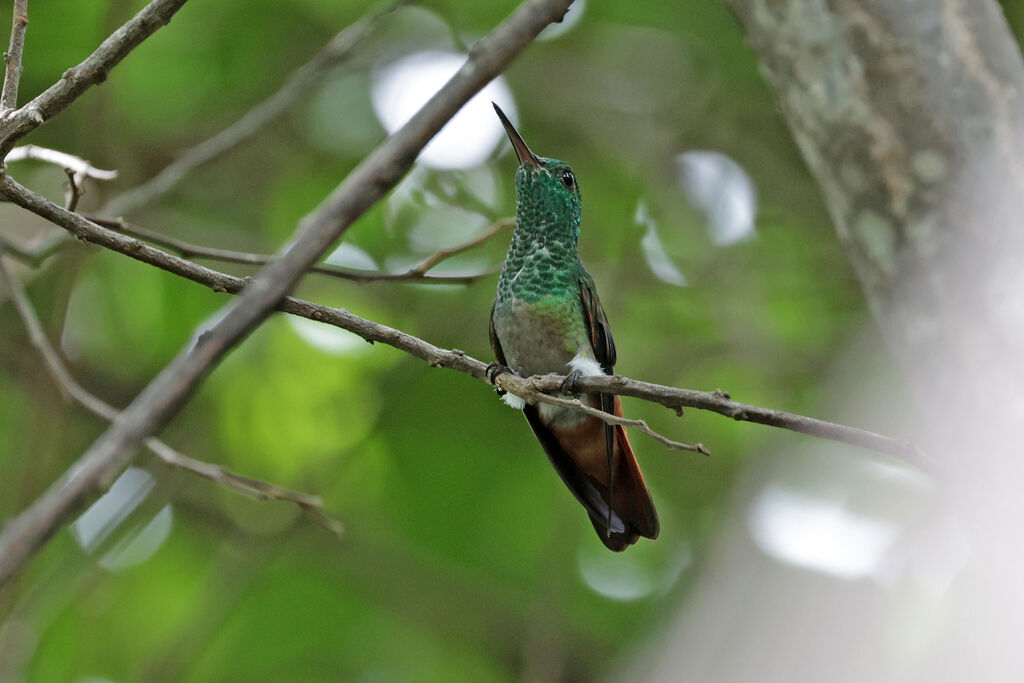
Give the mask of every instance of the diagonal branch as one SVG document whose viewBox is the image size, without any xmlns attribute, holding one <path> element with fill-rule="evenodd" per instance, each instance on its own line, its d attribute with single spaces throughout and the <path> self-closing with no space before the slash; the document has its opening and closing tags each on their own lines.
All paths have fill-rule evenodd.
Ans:
<svg viewBox="0 0 1024 683">
<path fill-rule="evenodd" d="M 248 111 L 238 120 L 212 137 L 192 147 L 150 180 L 111 199 L 102 210 L 109 214 L 126 214 L 158 198 L 172 189 L 191 171 L 210 162 L 255 135 L 295 103 L 306 89 L 331 69 L 345 61 L 381 18 L 403 5 L 408 0 L 396 0 L 370 12 L 359 21 L 340 32 L 306 64 L 295 71 L 278 91 Z M 79 160 L 90 170 L 89 177 L 107 180 L 116 172 L 97 169 L 77 157 L 66 155 L 63 162 L 45 152 L 61 155 L 65 153 L 30 145 L 14 148 L 7 156 L 6 161 L 34 158 L 79 170 L 80 166 L 67 160 Z M 38 266 L 68 243 L 69 237 L 63 232 L 45 239 L 32 248 L 22 248 L 0 239 L 11 255 L 32 266 Z M 468 284 L 474 277 L 429 280 L 437 283 Z M 188 257 L 187 250 L 178 252 Z M 175 249 L 173 245 L 165 243 L 168 248 Z"/>
<path fill-rule="evenodd" d="M 151 179 L 111 199 L 103 208 L 103 213 L 114 215 L 126 215 L 166 194 L 190 173 L 250 139 L 294 104 L 306 90 L 330 70 L 347 60 L 356 46 L 368 36 L 380 19 L 404 5 L 408 0 L 395 0 L 372 10 L 357 22 L 345 28 L 333 38 L 308 62 L 294 71 L 280 89 L 250 109 L 239 119 L 211 137 L 185 151 Z"/>
<path fill-rule="evenodd" d="M 753 422 L 864 448 L 889 455 L 928 472 L 937 472 L 936 464 L 912 443 L 861 429 L 795 414 L 733 401 L 727 392 L 719 390 L 708 392 L 664 386 L 615 375 L 610 377 L 580 377 L 576 385 L 582 392 L 609 393 L 633 397 L 661 404 L 680 413 L 684 407 L 712 411 L 738 421 Z M 248 279 L 225 274 L 165 252 L 90 222 L 78 214 L 69 212 L 18 184 L 8 177 L 0 178 L 0 192 L 22 207 L 68 230 L 80 239 L 99 245 L 208 287 L 214 291 L 238 294 L 247 285 Z M 452 369 L 486 382 L 486 364 L 458 350 L 443 349 L 399 330 L 359 317 L 343 308 L 334 308 L 289 296 L 278 303 L 278 310 L 347 330 L 370 342 L 381 342 L 427 362 L 430 366 Z M 557 375 L 525 378 L 503 373 L 494 382 L 500 388 L 533 401 L 537 392 L 558 392 L 565 378 Z M 600 413 L 601 420 L 614 417 Z"/>
<path fill-rule="evenodd" d="M 13 109 L 17 106 L 17 98 L 20 80 L 22 73 L 22 58 L 28 21 L 27 12 L 27 0 L 16 0 L 13 4 L 13 18 L 11 36 L 8 50 L 4 56 L 6 64 L 5 76 L 2 89 L 0 93 L 0 113 Z"/>
<path fill-rule="evenodd" d="M 153 436 L 144 441 L 145 446 L 164 463 L 185 470 L 257 500 L 272 499 L 290 501 L 298 506 L 320 525 L 340 536 L 343 531 L 341 523 L 329 517 L 323 512 L 321 499 L 317 496 L 292 491 L 270 483 L 239 475 L 224 468 L 189 457 L 172 448 Z M 110 421 L 117 419 L 119 411 L 86 390 L 72 375 L 46 336 L 42 326 L 20 281 L 12 275 L 3 262 L 3 252 L 0 248 L 0 279 L 7 287 L 12 301 L 28 332 L 30 341 L 40 354 L 48 371 L 64 397 L 75 401 L 100 418 Z"/>
<path fill-rule="evenodd" d="M 141 441 L 156 432 L 179 411 L 224 354 L 260 324 L 283 300 L 308 268 L 346 231 L 350 225 L 402 178 L 424 146 L 466 102 L 508 65 L 548 24 L 562 18 L 572 0 L 529 0 L 472 48 L 465 64 L 404 126 L 367 156 L 313 213 L 304 218 L 288 248 L 246 285 L 240 297 L 226 307 L 215 326 L 198 333 L 119 416 L 98 440 L 51 487 L 0 532 L 0 587 L 36 552 L 84 502 L 129 463 Z M 9 143 L 35 126 L 24 123 L 0 127 L 0 137 Z M 50 89 L 37 99 L 65 106 L 75 97 L 68 95 L 49 95 Z M 0 176 L 0 190 L 14 201 L 14 182 L 6 175 Z M 155 0 L 143 13 L 155 6 L 177 8 L 184 0 Z M 140 250 L 158 251 L 135 240 Z M 65 80 L 77 82 L 77 73 Z M 20 109 L 12 120 L 19 121 Z"/>
<path fill-rule="evenodd" d="M 307 272 L 320 274 L 358 282 L 415 282 L 419 284 L 469 284 L 494 273 L 490 271 L 467 275 L 429 275 L 428 271 L 446 259 L 480 245 L 512 224 L 512 219 L 505 218 L 496 222 L 480 235 L 465 243 L 448 249 L 442 249 L 408 270 L 400 273 L 391 273 L 355 270 L 326 264 L 318 264 L 310 267 Z M 265 265 L 273 260 L 273 256 L 227 249 L 206 247 L 185 242 L 128 222 L 121 218 L 112 219 L 84 213 L 84 218 L 96 224 L 168 249 L 186 258 L 197 257 L 225 262 L 249 265 Z"/>
<path fill-rule="evenodd" d="M 91 55 L 78 65 L 67 70 L 59 81 L 22 107 L 6 115 L 0 123 L 0 158 L 5 157 L 17 141 L 67 107 L 90 87 L 106 79 L 108 72 L 129 53 L 162 26 L 167 24 L 187 0 L 152 0 L 147 6 L 103 41 Z"/>
</svg>

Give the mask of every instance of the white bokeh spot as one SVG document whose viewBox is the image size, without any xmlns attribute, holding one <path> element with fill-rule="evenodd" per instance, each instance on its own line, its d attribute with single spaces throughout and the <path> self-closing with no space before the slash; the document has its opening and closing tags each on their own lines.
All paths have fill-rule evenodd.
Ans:
<svg viewBox="0 0 1024 683">
<path fill-rule="evenodd" d="M 516 110 L 511 92 L 503 78 L 499 76 L 468 101 L 421 152 L 417 161 L 433 168 L 456 169 L 478 166 L 486 161 L 505 137 L 505 133 L 491 106 L 492 101 L 498 104 L 512 120 L 516 121 Z M 375 112 L 389 134 L 395 132 L 411 118 L 465 63 L 466 56 L 458 53 L 435 51 L 422 51 L 405 56 L 375 71 L 371 94 Z"/>
<path fill-rule="evenodd" d="M 849 580 L 855 580 L 871 576 L 881 566 L 902 528 L 893 522 L 862 515 L 837 500 L 813 495 L 770 484 L 755 499 L 748 517 L 750 533 L 757 546 L 766 554 L 782 562 Z"/>
<path fill-rule="evenodd" d="M 695 150 L 680 154 L 676 159 L 681 185 L 690 203 L 705 214 L 709 233 L 715 244 L 722 246 L 730 245 L 752 236 L 754 232 L 757 203 L 756 191 L 752 180 L 745 170 L 729 156 L 715 151 Z"/>
<path fill-rule="evenodd" d="M 682 287 L 688 284 L 686 276 L 668 254 L 658 232 L 656 223 L 650 215 L 645 202 L 641 199 L 635 212 L 634 219 L 638 225 L 645 228 L 645 234 L 641 241 L 641 247 L 649 268 L 658 279 L 669 284 Z"/>
</svg>

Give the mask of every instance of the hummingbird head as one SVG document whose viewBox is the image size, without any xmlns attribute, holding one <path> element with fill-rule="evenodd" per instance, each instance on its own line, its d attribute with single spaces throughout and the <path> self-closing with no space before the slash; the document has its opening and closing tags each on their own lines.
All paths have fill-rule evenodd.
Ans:
<svg viewBox="0 0 1024 683">
<path fill-rule="evenodd" d="M 492 103 L 512 143 L 520 163 L 516 175 L 517 201 L 517 215 L 530 214 L 530 223 L 541 226 L 547 226 L 551 229 L 568 228 L 574 241 L 578 238 L 582 204 L 581 197 L 575 174 L 566 162 L 555 159 L 539 157 L 530 150 L 521 136 L 498 106 Z"/>
</svg>

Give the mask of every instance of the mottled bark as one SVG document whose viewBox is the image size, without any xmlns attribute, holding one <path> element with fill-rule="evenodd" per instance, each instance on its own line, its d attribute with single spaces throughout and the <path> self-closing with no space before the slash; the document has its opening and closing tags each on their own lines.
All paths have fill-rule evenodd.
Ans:
<svg viewBox="0 0 1024 683">
<path fill-rule="evenodd" d="M 1024 398 L 1024 225 L 1024 66 L 1018 46 L 996 0 L 727 0 L 743 27 L 778 98 L 781 111 L 810 170 L 820 186 L 836 230 L 854 266 L 880 329 L 918 400 L 919 422 L 908 429 L 949 475 L 937 484 L 948 496 L 955 518 L 969 529 L 975 594 L 968 615 L 958 614 L 944 642 L 927 639 L 930 663 L 908 679 L 999 680 L 1024 666 L 1018 635 L 1024 627 L 1024 594 L 1018 574 L 1024 555 L 1019 539 L 1019 520 L 1024 518 Z M 870 640 L 863 611 L 835 612 L 819 635 L 822 642 L 850 644 L 836 652 L 829 665 L 834 673 L 864 669 L 855 645 Z M 891 676 L 896 658 L 880 656 L 869 668 L 874 676 Z M 879 409 L 898 414 L 905 408 L 878 397 Z M 709 602 L 703 620 L 722 608 Z M 790 609 L 811 608 L 796 598 Z M 772 609 L 752 599 L 750 609 Z M 699 610 L 690 614 L 692 632 Z"/>
<path fill-rule="evenodd" d="M 867 298 L 896 355 L 926 377 L 915 377 L 929 397 L 961 391 L 947 365 L 990 363 L 1008 350 L 992 334 L 1010 314 L 1019 325 L 1022 311 L 1009 311 L 999 292 L 1022 267 L 1018 222 L 1024 196 L 1024 64 L 997 2 L 990 0 L 729 0 L 759 57 L 800 150 L 821 187 L 836 228 L 863 285 Z"/>
</svg>

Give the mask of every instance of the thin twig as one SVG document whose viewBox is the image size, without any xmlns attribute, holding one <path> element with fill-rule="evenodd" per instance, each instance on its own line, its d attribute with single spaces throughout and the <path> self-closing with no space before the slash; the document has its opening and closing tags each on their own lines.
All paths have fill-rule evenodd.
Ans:
<svg viewBox="0 0 1024 683">
<path fill-rule="evenodd" d="M 75 173 L 79 182 L 84 178 L 91 178 L 99 180 L 114 180 L 118 174 L 116 170 L 107 170 L 96 168 L 88 161 L 80 157 L 53 149 L 29 144 L 13 148 L 3 161 L 10 163 L 29 159 L 40 161 L 71 170 Z"/>
<path fill-rule="evenodd" d="M 162 26 L 167 24 L 187 0 L 152 0 L 149 4 L 101 43 L 93 53 L 78 65 L 66 71 L 60 80 L 22 107 L 12 112 L 0 121 L 0 158 L 5 158 L 18 140 L 64 109 L 92 86 L 106 79 L 110 70 L 135 48 Z"/>
<path fill-rule="evenodd" d="M 474 212 L 496 221 L 498 216 L 494 208 L 484 201 L 469 188 L 462 176 L 443 176 L 439 174 L 428 174 L 424 183 L 424 189 L 430 191 L 434 197 L 453 207 Z"/>
<path fill-rule="evenodd" d="M 478 246 L 514 224 L 514 218 L 504 218 L 494 222 L 488 229 L 475 238 L 460 245 L 438 251 L 409 270 L 404 274 L 408 277 L 424 276 L 430 270 L 444 260 Z"/>
<path fill-rule="evenodd" d="M 86 501 L 129 463 L 141 441 L 159 430 L 180 410 L 226 352 L 255 329 L 283 301 L 302 276 L 347 229 L 405 175 L 422 149 L 474 94 L 501 72 L 548 24 L 564 16 L 572 0 L 529 0 L 480 41 L 474 44 L 464 65 L 413 117 L 369 154 L 313 212 L 302 220 L 287 249 L 247 283 L 241 296 L 224 308 L 214 325 L 198 333 L 122 412 L 116 421 L 53 485 L 0 531 L 0 586 L 4 585 Z M 0 155 L 9 150 L 8 144 L 35 127 L 22 121 L 19 109 L 6 125 L 0 125 Z M 27 209 L 26 191 L 5 174 L 0 175 L 0 192 Z M 74 90 L 48 97 L 54 106 L 67 105 L 78 93 Z M 149 7 L 178 7 L 183 0 L 155 0 Z M 54 206 L 42 208 L 66 220 L 76 215 Z M 135 238 L 116 237 L 133 241 L 138 251 L 155 250 Z M 68 81 L 81 82 L 74 74 Z M 78 217 L 87 226 L 98 227 Z"/>
<path fill-rule="evenodd" d="M 340 536 L 344 529 L 340 522 L 325 515 L 320 497 L 293 491 L 265 482 L 234 473 L 221 467 L 186 456 L 154 437 L 149 437 L 144 442 L 145 446 L 166 464 L 185 470 L 257 500 L 275 499 L 289 501 L 299 506 L 317 523 Z M 111 422 L 117 419 L 119 411 L 86 390 L 72 375 L 47 337 L 32 304 L 19 280 L 12 275 L 3 262 L 3 252 L 0 248 L 0 278 L 7 287 L 12 301 L 27 330 L 30 342 L 40 354 L 48 371 L 65 400 L 74 400 L 97 416 Z"/>
<path fill-rule="evenodd" d="M 65 168 L 64 170 L 67 177 L 67 187 L 65 193 L 65 205 L 67 210 L 74 212 L 76 209 L 80 198 L 84 192 L 84 187 L 79 183 L 77 175 L 73 169 Z"/>
<path fill-rule="evenodd" d="M 652 429 L 644 420 L 621 417 L 610 414 L 582 403 L 579 399 L 570 399 L 547 394 L 534 387 L 534 383 L 540 377 L 530 377 L 528 381 L 526 390 L 519 386 L 512 392 L 531 403 L 544 403 L 566 407 L 595 417 L 609 424 L 636 428 L 661 443 L 669 449 L 696 452 L 707 456 L 712 455 L 710 451 L 703 443 L 689 444 L 670 439 Z"/>
<path fill-rule="evenodd" d="M 503 219 L 477 237 L 461 245 L 438 251 L 423 262 L 406 271 L 398 273 L 389 273 L 356 270 L 325 264 L 312 265 L 307 272 L 320 274 L 358 282 L 415 282 L 421 284 L 469 284 L 498 271 L 494 270 L 466 275 L 429 275 L 427 271 L 446 259 L 479 245 L 511 224 L 511 219 Z M 166 248 L 186 258 L 197 257 L 225 262 L 253 265 L 265 265 L 273 260 L 274 256 L 227 249 L 206 247 L 189 243 L 128 222 L 121 218 L 112 219 L 90 214 L 82 214 L 86 219 L 94 223 Z"/>
<path fill-rule="evenodd" d="M 178 185 L 188 174 L 238 146 L 255 135 L 294 104 L 310 86 L 316 83 L 333 68 L 344 62 L 352 52 L 370 33 L 380 19 L 405 4 L 408 0 L 400 0 L 375 7 L 357 22 L 344 29 L 333 38 L 308 62 L 294 71 L 279 90 L 247 111 L 242 117 L 213 136 L 185 151 L 151 179 L 111 199 L 102 209 L 102 213 L 109 215 L 126 215 L 164 195 Z"/>
<path fill-rule="evenodd" d="M 293 73 L 278 91 L 251 109 L 227 128 L 185 152 L 156 176 L 145 183 L 112 198 L 102 209 L 103 214 L 126 214 L 160 197 L 172 189 L 191 171 L 215 159 L 255 135 L 296 102 L 310 85 L 314 84 L 332 68 L 342 63 L 351 55 L 352 51 L 371 31 L 380 19 L 405 4 L 409 0 L 397 0 L 372 10 L 356 23 L 339 32 L 308 62 Z M 5 159 L 9 162 L 32 158 L 83 171 L 90 177 L 106 180 L 116 176 L 116 171 L 104 171 L 93 167 L 85 160 L 53 150 L 32 145 L 26 145 L 12 149 Z M 66 234 L 58 233 L 33 248 L 20 248 L 8 242 L 9 253 L 28 265 L 38 266 L 70 242 Z M 479 276 L 430 279 L 434 283 L 467 284 Z M 350 279 L 361 280 L 355 272 Z M 175 249 L 171 243 L 165 243 L 168 248 Z M 245 261 L 261 265 L 266 262 Z"/>
<path fill-rule="evenodd" d="M 13 4 L 13 19 L 9 47 L 4 56 L 6 64 L 5 76 L 2 89 L 0 93 L 0 114 L 16 108 L 19 85 L 23 67 L 22 58 L 28 21 L 27 12 L 27 0 L 15 0 Z"/>
<path fill-rule="evenodd" d="M 661 404 L 678 412 L 685 407 L 711 411 L 737 420 L 758 423 L 857 446 L 893 456 L 925 471 L 935 473 L 938 466 L 912 443 L 861 429 L 776 410 L 736 402 L 722 390 L 707 392 L 663 386 L 615 375 L 608 377 L 581 377 L 576 386 L 584 393 L 609 393 L 634 397 Z M 0 192 L 19 205 L 68 230 L 78 238 L 123 254 L 208 287 L 216 292 L 239 293 L 250 283 L 248 279 L 226 274 L 173 255 L 90 222 L 78 214 L 70 213 L 6 177 L 0 179 Z M 417 357 L 432 366 L 453 369 L 486 382 L 486 364 L 458 350 L 443 349 L 404 332 L 355 315 L 346 309 L 330 307 L 289 296 L 279 301 L 278 310 L 335 326 L 351 332 L 370 342 L 381 342 Z M 565 378 L 557 375 L 523 378 L 509 374 L 500 374 L 496 381 L 497 387 L 529 399 L 535 391 L 558 392 Z"/>
<path fill-rule="evenodd" d="M 84 183 L 86 178 L 101 180 L 114 180 L 117 176 L 117 171 L 97 168 L 88 161 L 80 157 L 54 149 L 29 144 L 14 148 L 3 161 L 9 163 L 27 160 L 36 160 L 63 168 L 68 178 L 65 206 L 74 211 L 85 188 Z M 0 234 L 0 247 L 4 248 L 10 256 L 32 267 L 38 267 L 49 257 L 71 242 L 71 237 L 66 231 L 41 235 L 33 246 L 20 246 Z"/>
</svg>

